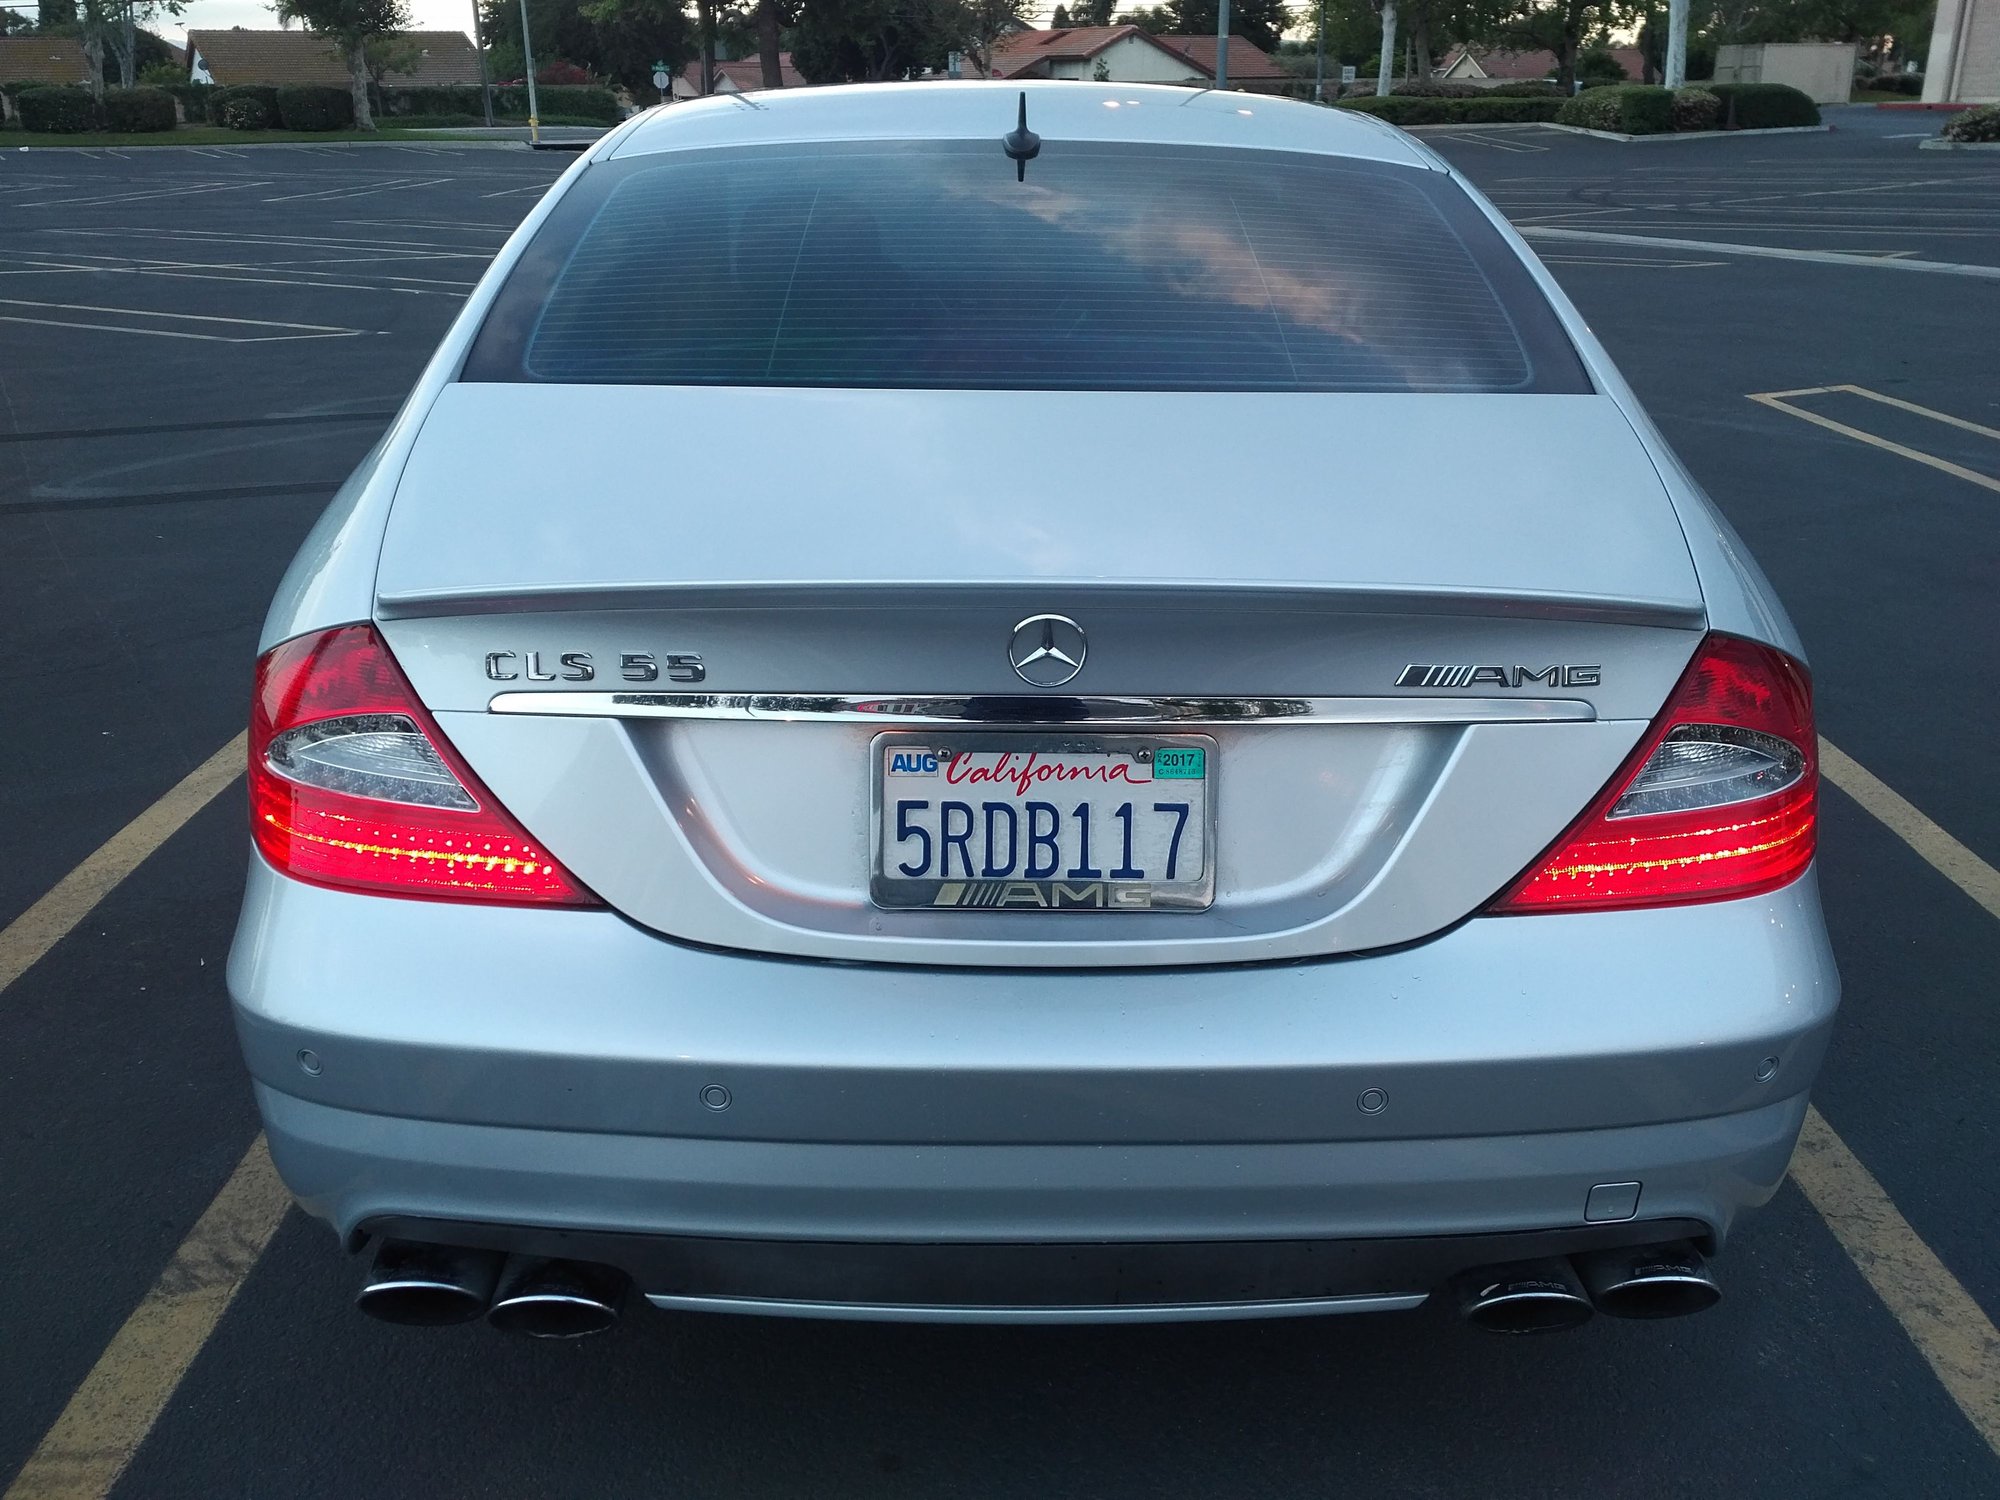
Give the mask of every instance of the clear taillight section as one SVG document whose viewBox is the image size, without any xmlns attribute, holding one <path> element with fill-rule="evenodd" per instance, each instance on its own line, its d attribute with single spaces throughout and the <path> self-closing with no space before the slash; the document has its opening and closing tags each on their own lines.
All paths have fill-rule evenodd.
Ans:
<svg viewBox="0 0 2000 1500">
<path fill-rule="evenodd" d="M 1673 905 L 1750 896 L 1778 888 L 1800 876 L 1812 861 L 1816 840 L 1818 768 L 1809 679 L 1801 663 L 1775 649 L 1735 637 L 1710 635 L 1640 745 L 1585 814 L 1490 910 L 1501 914 Z"/>
<path fill-rule="evenodd" d="M 371 624 L 355 624 L 299 637 L 273 648 L 258 664 L 249 746 L 249 782 L 254 836 L 263 856 L 280 872 L 315 884 L 383 894 L 516 904 L 596 905 L 598 901 L 514 821 L 448 746 Z"/>
</svg>

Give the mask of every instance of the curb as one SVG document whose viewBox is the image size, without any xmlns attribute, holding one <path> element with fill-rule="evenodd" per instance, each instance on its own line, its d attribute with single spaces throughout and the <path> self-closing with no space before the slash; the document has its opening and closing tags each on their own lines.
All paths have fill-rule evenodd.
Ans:
<svg viewBox="0 0 2000 1500">
<path fill-rule="evenodd" d="M 1963 142 L 1932 138 L 1919 142 L 1919 149 L 1930 150 L 1990 151 L 2000 151 L 2000 141 L 1988 142 Z"/>
<path fill-rule="evenodd" d="M 1757 137 L 1783 134 L 1828 133 L 1835 127 L 1825 124 L 1808 127 L 1776 127 L 1723 131 L 1671 132 L 1643 135 L 1632 135 L 1550 122 L 1544 128 L 1622 143 L 1648 143 Z"/>
</svg>

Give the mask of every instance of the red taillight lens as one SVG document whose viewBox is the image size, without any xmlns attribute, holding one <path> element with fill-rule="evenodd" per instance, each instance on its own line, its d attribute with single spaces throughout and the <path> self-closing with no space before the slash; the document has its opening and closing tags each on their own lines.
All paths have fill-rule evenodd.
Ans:
<svg viewBox="0 0 2000 1500">
<path fill-rule="evenodd" d="M 249 781 L 253 831 L 259 850 L 276 869 L 297 879 L 339 888 L 396 895 L 515 904 L 597 905 L 597 899 L 544 851 L 494 799 L 442 737 L 372 625 L 356 624 L 295 638 L 274 648 L 259 661 L 249 737 Z"/>
<path fill-rule="evenodd" d="M 1749 896 L 1776 889 L 1803 874 L 1815 851 L 1818 768 L 1809 679 L 1802 664 L 1777 650 L 1731 636 L 1712 635 L 1705 642 L 1647 735 L 1593 805 L 1489 910 L 1502 914 L 1673 905 Z"/>
</svg>

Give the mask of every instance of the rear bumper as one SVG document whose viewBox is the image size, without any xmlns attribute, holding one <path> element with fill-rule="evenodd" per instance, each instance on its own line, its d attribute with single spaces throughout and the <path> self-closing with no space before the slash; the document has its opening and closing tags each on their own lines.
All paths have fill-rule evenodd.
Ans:
<svg viewBox="0 0 2000 1500">
<path fill-rule="evenodd" d="M 1592 1186 L 1641 1183 L 1620 1225 L 1667 1220 L 1719 1242 L 1738 1213 L 1776 1191 L 1839 997 L 1811 878 L 1757 900 L 1647 912 L 1476 920 L 1414 949 L 1347 960 L 1236 969 L 1074 973 L 914 970 L 781 962 L 679 947 L 603 913 L 500 910 L 345 895 L 288 882 L 257 864 L 230 968 L 231 991 L 276 1164 L 301 1202 L 352 1241 L 389 1223 L 486 1226 L 505 1248 L 530 1248 L 553 1235 L 597 1235 L 652 1295 L 804 1305 L 827 1300 L 811 1266 L 846 1267 L 851 1296 L 871 1305 L 898 1279 L 932 1286 L 931 1303 L 1023 1315 L 1036 1298 L 1086 1295 L 1029 1267 L 1020 1246 L 1099 1256 L 1108 1247 L 1198 1247 L 1199 1274 L 1145 1254 L 1108 1280 L 1195 1305 L 1227 1264 L 1250 1293 L 1420 1297 L 1452 1259 L 1492 1260 L 1469 1236 L 1627 1233 L 1585 1216 Z M 723 1258 L 771 1271 L 758 1282 L 705 1281 L 703 1240 L 778 1246 Z M 934 1269 L 859 1249 L 782 1255 L 783 1246 L 960 1247 Z M 1277 1245 L 1306 1245 L 1357 1274 L 1302 1281 Z M 996 1304 L 992 1266 L 1012 1264 L 1025 1291 Z M 1405 1241 L 1396 1278 L 1379 1242 Z"/>
</svg>

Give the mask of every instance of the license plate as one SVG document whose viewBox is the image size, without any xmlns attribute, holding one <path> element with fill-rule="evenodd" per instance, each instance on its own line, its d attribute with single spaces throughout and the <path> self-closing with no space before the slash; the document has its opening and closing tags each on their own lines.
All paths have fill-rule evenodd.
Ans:
<svg viewBox="0 0 2000 1500">
<path fill-rule="evenodd" d="M 995 912 L 1202 910 L 1213 900 L 1213 739 L 1196 736 L 990 734 L 883 734 L 872 742 L 875 823 L 870 897 L 881 908 L 981 909 Z"/>
</svg>

